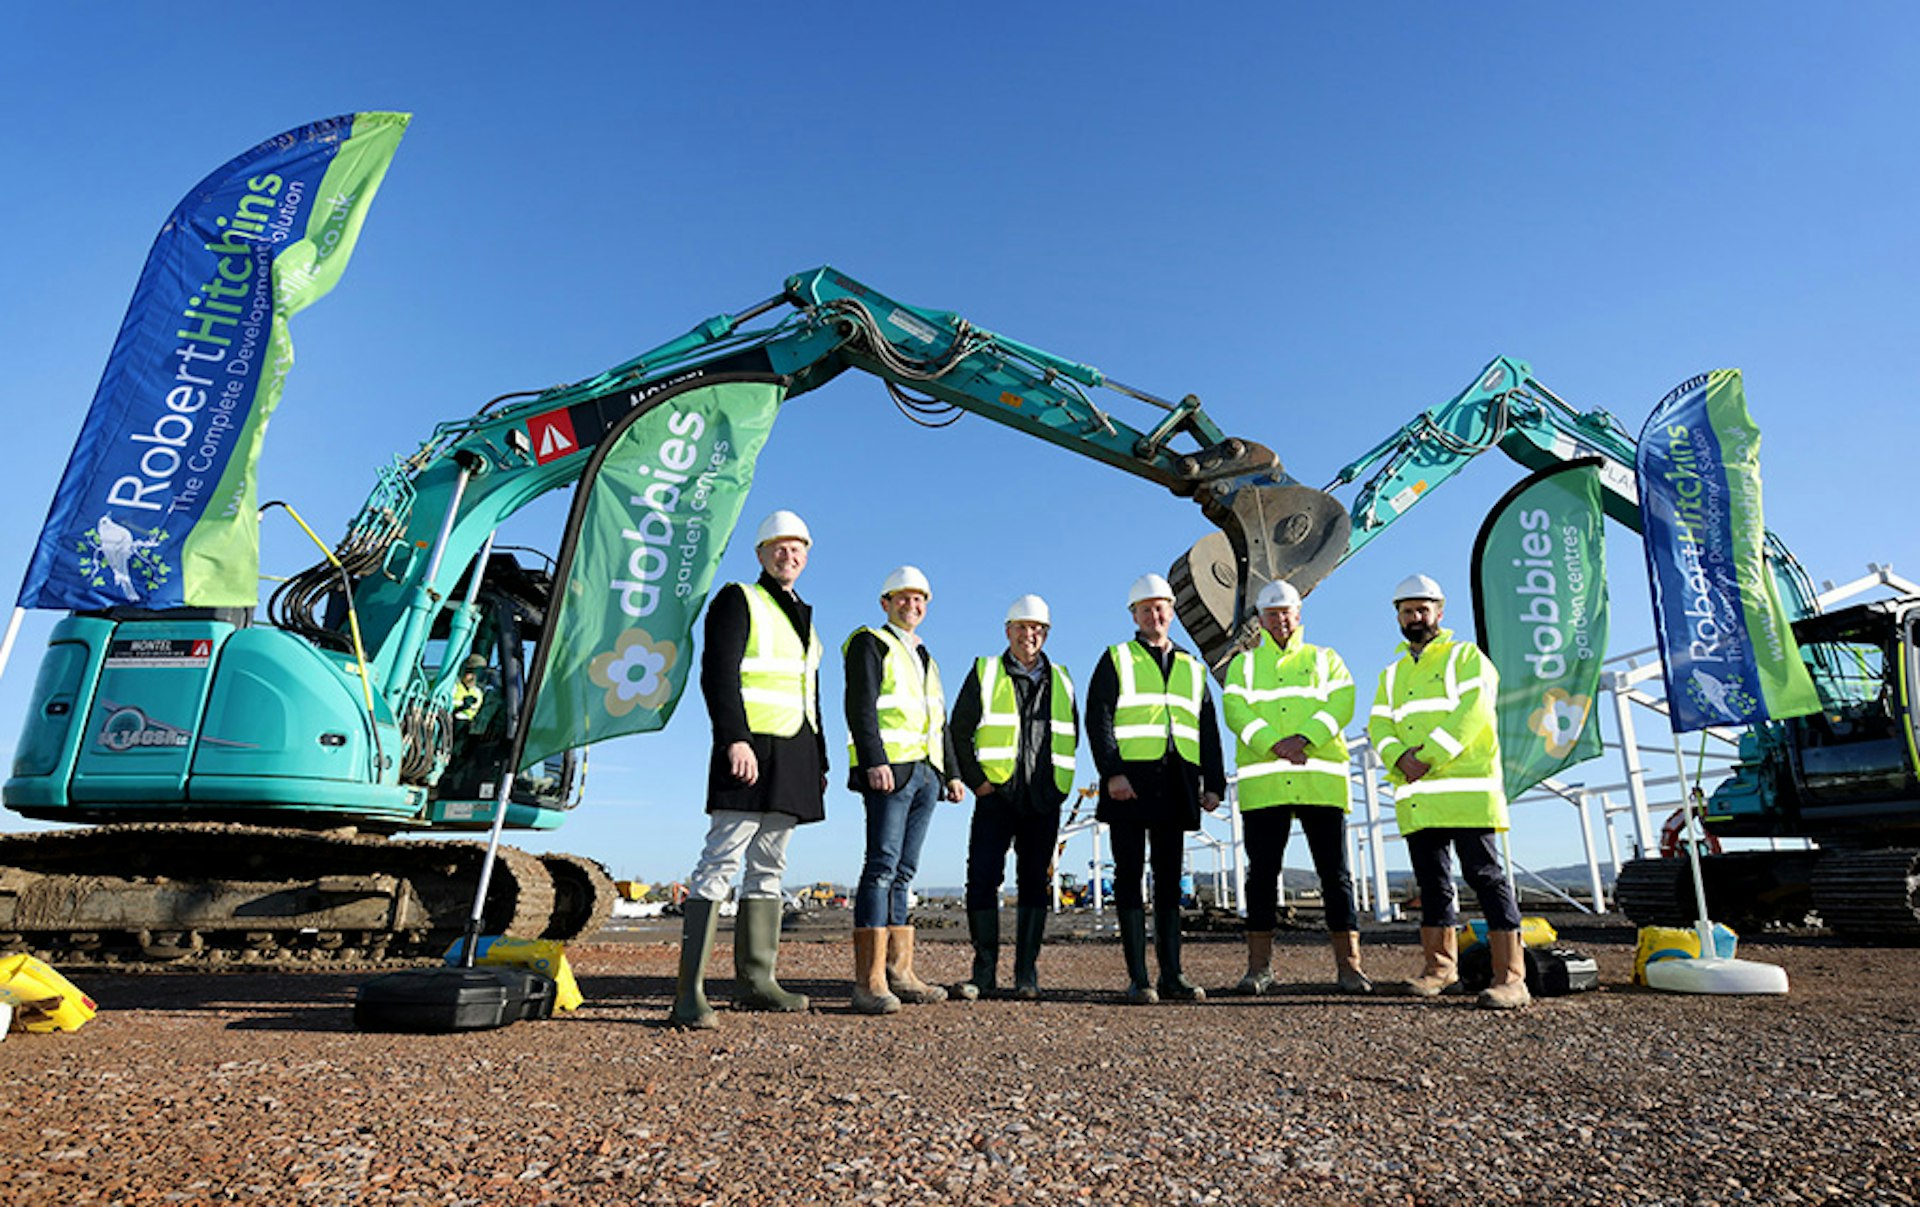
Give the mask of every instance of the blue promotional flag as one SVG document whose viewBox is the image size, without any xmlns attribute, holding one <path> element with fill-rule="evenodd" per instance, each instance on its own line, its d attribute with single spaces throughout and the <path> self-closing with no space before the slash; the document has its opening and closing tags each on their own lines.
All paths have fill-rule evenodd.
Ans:
<svg viewBox="0 0 1920 1207">
<path fill-rule="evenodd" d="M 1760 432 L 1747 411 L 1739 370 L 1715 370 L 1675 387 L 1655 408 L 1640 436 L 1636 465 L 1649 576 L 1673 730 L 1679 732 L 1818 712 L 1818 698 L 1765 560 L 1759 465 Z"/>
<path fill-rule="evenodd" d="M 87 610 L 124 606 L 253 607 L 257 600 L 258 548 L 254 472 L 268 420 L 281 395 L 293 355 L 287 319 L 332 289 L 346 267 L 366 214 L 410 117 L 405 113 L 357 113 L 319 121 L 265 141 L 202 180 L 171 213 L 151 250 L 23 581 L 18 607 Z"/>
</svg>

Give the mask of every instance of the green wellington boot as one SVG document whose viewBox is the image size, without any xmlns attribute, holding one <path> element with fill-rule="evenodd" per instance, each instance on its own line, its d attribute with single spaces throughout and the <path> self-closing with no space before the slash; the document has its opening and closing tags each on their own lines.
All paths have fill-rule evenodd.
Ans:
<svg viewBox="0 0 1920 1207">
<path fill-rule="evenodd" d="M 1185 976 L 1181 969 L 1181 916 L 1178 906 L 1169 908 L 1156 908 L 1154 934 L 1156 953 L 1159 966 L 1158 991 L 1161 997 L 1176 1001 L 1202 1001 L 1205 997 L 1205 991 Z"/>
<path fill-rule="evenodd" d="M 734 958 L 736 981 L 733 1005 L 737 1011 L 805 1012 L 810 1005 L 807 996 L 785 990 L 774 978 L 784 904 L 780 898 L 746 898 L 740 902 L 734 929 Z"/>
<path fill-rule="evenodd" d="M 1149 979 L 1146 960 L 1146 925 L 1144 908 L 1128 908 L 1116 910 L 1119 933 L 1129 981 L 1125 994 L 1126 1001 L 1132 1004 L 1155 1004 L 1159 998 Z"/>
<path fill-rule="evenodd" d="M 1014 967 L 1014 996 L 1021 1000 L 1038 1000 L 1041 996 L 1037 972 L 1037 959 L 1044 941 L 1048 910 L 1041 906 L 1018 906 L 1016 910 L 1016 933 Z"/>
<path fill-rule="evenodd" d="M 683 936 L 675 998 L 669 1018 L 669 1026 L 685 1029 L 713 1029 L 718 1027 L 718 1019 L 704 995 L 704 974 L 714 941 L 718 916 L 717 903 L 696 897 L 687 899 L 683 907 Z"/>
<path fill-rule="evenodd" d="M 968 915 L 969 930 L 974 952 L 972 972 L 968 980 L 954 986 L 954 996 L 970 1001 L 993 995 L 996 991 L 1000 936 L 1000 913 L 997 908 L 986 910 L 969 910 Z"/>
</svg>

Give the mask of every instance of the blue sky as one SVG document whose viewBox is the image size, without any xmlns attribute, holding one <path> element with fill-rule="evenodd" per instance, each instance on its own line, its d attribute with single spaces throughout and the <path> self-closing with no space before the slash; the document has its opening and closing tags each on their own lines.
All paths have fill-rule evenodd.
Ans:
<svg viewBox="0 0 1920 1207">
<path fill-rule="evenodd" d="M 266 445 L 260 497 L 289 499 L 331 540 L 355 512 L 385 460 L 497 394 L 581 379 L 712 316 L 772 296 L 788 274 L 829 263 L 905 301 L 948 310 L 1168 398 L 1196 392 L 1224 429 L 1266 443 L 1315 487 L 1414 414 L 1455 394 L 1497 353 L 1523 358 L 1561 398 L 1637 426 L 1669 387 L 1709 367 L 1740 367 L 1763 433 L 1768 517 L 1817 579 L 1853 579 L 1870 560 L 1919 571 L 1898 502 L 1912 461 L 1916 170 L 1920 14 L 1905 4 L 1208 6 L 978 5 L 948 16 L 887 6 L 549 6 L 536 28 L 522 6 L 327 6 L 291 26 L 253 31 L 151 7 L 34 7 L 15 15 L 0 60 L 9 186 L 0 193 L 0 323 L 7 367 L 0 395 L 20 461 L 1 480 L 0 564 L 21 571 L 159 221 L 202 174 L 268 135 L 332 113 L 394 108 L 415 114 L 341 287 L 293 323 L 298 361 Z M 878 382 L 848 376 L 787 408 L 762 459 L 746 522 L 784 506 L 806 515 L 818 541 L 803 585 L 830 645 L 878 616 L 877 583 L 893 564 L 917 562 L 935 585 L 925 636 L 957 681 L 967 659 L 999 648 L 1006 603 L 1031 590 L 1054 606 L 1053 654 L 1085 681 L 1102 646 L 1128 635 L 1125 589 L 1209 531 L 1196 509 L 1154 486 L 974 418 L 930 433 L 898 416 Z M 1492 453 L 1433 496 L 1320 587 L 1306 605 L 1308 638 L 1340 648 L 1368 694 L 1395 640 L 1387 596 L 1407 572 L 1433 573 L 1457 594 L 1450 620 L 1470 630 L 1465 571 L 1474 529 L 1521 470 Z M 596 749 L 587 804 L 544 844 L 582 851 L 640 879 L 684 877 L 700 845 L 707 732 L 696 691 L 665 731 Z M 860 807 L 835 774 L 827 823 L 801 831 L 790 852 L 793 882 L 855 877 Z M 1652 639 L 1638 547 L 1624 531 L 1610 541 L 1616 652 Z M 1549 803 L 1518 811 L 1514 851 L 1537 867 L 1579 858 L 1571 810 Z M 32 615 L 0 687 L 0 733 L 16 734 L 52 615 Z M 923 884 L 961 882 L 968 805 L 943 810 L 923 858 Z M 264 535 L 266 570 L 286 574 L 313 560 L 305 539 L 275 518 Z M 563 515 L 558 500 L 525 511 L 507 537 L 551 549 Z M 1112 394 L 1102 400 L 1139 427 L 1154 416 Z M 721 574 L 750 575 L 750 550 L 738 542 Z"/>
</svg>

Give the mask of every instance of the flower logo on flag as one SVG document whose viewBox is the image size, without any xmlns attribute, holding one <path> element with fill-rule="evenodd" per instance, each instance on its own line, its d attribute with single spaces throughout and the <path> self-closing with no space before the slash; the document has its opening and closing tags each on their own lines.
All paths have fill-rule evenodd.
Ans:
<svg viewBox="0 0 1920 1207">
<path fill-rule="evenodd" d="M 1575 696 L 1559 688 L 1551 688 L 1544 694 L 1542 707 L 1529 714 L 1528 729 L 1543 740 L 1548 754 L 1556 758 L 1564 757 L 1572 751 L 1582 732 L 1591 706 L 1591 699 L 1586 696 Z"/>
<path fill-rule="evenodd" d="M 678 651 L 674 641 L 664 641 L 657 644 L 645 629 L 633 628 L 624 631 L 618 639 L 614 650 L 595 657 L 589 665 L 589 676 L 594 683 L 606 689 L 605 708 L 611 716 L 622 717 L 638 707 L 653 709 L 663 706 L 672 692 L 668 673 L 676 659 Z"/>
</svg>

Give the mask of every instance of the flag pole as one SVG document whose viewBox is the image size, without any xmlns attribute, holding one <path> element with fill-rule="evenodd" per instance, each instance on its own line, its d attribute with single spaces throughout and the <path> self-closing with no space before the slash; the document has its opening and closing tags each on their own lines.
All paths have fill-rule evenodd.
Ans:
<svg viewBox="0 0 1920 1207">
<path fill-rule="evenodd" d="M 23 607 L 15 606 L 3 639 L 0 639 L 0 677 L 3 677 L 13 648 L 26 611 Z"/>
</svg>

